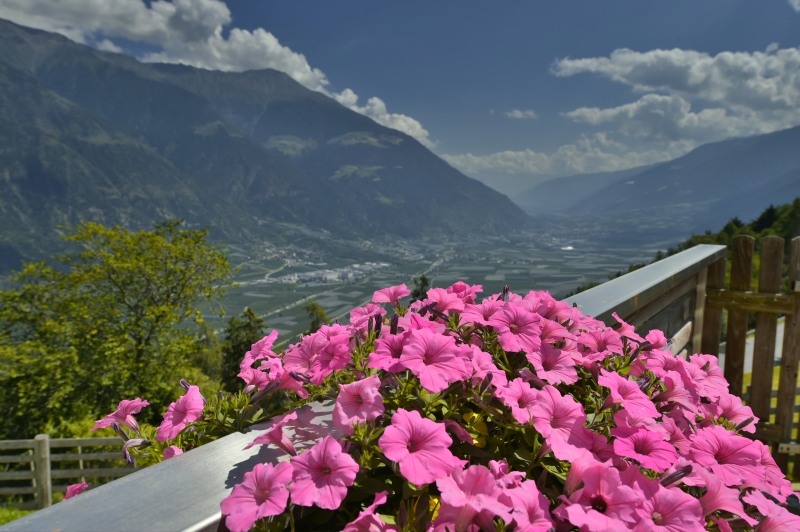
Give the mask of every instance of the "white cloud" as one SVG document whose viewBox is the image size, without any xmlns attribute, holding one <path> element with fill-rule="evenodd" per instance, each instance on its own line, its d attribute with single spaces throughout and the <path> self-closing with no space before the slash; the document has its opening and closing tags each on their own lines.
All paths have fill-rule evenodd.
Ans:
<svg viewBox="0 0 800 532">
<path fill-rule="evenodd" d="M 482 155 L 468 154 L 442 155 L 446 161 L 466 174 L 477 176 L 483 176 L 501 174 L 527 174 L 549 176 L 619 170 L 667 160 L 683 155 L 692 148 L 693 144 L 681 141 L 672 142 L 650 149 L 633 148 L 629 145 L 614 141 L 606 133 L 598 133 L 591 136 L 583 136 L 574 143 L 567 144 L 548 154 L 527 149 L 516 151 L 511 150 Z"/>
<path fill-rule="evenodd" d="M 800 0 L 789 0 L 789 5 L 796 11 L 800 12 Z"/>
<path fill-rule="evenodd" d="M 537 118 L 537 114 L 532 110 L 526 110 L 514 109 L 514 110 L 506 112 L 505 115 L 510 118 L 517 119 L 532 119 Z"/>
<path fill-rule="evenodd" d="M 252 31 L 233 27 L 225 37 L 222 30 L 232 23 L 230 10 L 222 0 L 153 0 L 149 6 L 142 0 L 64 0 L 56 2 L 49 0 L 0 0 L 0 17 L 28 26 L 60 33 L 77 42 L 92 43 L 104 50 L 121 51 L 113 40 L 120 38 L 151 45 L 159 50 L 140 58 L 145 61 L 176 63 L 216 70 L 231 71 L 271 68 L 285 72 L 304 86 L 333 97 L 355 111 L 363 113 L 383 125 L 405 132 L 430 147 L 434 144 L 420 122 L 408 116 L 389 112 L 381 98 L 371 97 L 364 106 L 358 106 L 358 96 L 349 88 L 336 95 L 328 89 L 329 81 L 324 73 L 310 65 L 304 55 L 283 46 L 273 34 L 261 28 Z"/>
<path fill-rule="evenodd" d="M 552 72 L 563 77 L 586 73 L 598 74 L 645 94 L 637 101 L 612 108 L 582 107 L 564 114 L 576 122 L 612 125 L 617 133 L 655 141 L 689 141 L 697 143 L 770 132 L 800 124 L 800 48 L 781 48 L 772 43 L 765 52 L 722 52 L 715 55 L 679 49 L 638 52 L 626 49 L 615 50 L 609 57 L 566 59 L 555 62 Z"/>
</svg>

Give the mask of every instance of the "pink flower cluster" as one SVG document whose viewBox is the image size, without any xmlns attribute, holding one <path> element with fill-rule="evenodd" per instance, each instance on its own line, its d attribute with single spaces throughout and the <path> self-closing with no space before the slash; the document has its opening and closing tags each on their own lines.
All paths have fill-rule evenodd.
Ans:
<svg viewBox="0 0 800 532">
<path fill-rule="evenodd" d="M 399 302 L 410 293 L 404 284 L 376 291 L 371 304 L 352 311 L 350 325 L 327 325 L 278 354 L 272 351 L 275 332 L 254 346 L 243 361 L 240 375 L 256 396 L 278 392 L 294 397 L 298 407 L 309 401 L 335 399 L 331 426 L 326 435 L 308 428 L 306 407 L 288 412 L 252 444 L 273 445 L 287 453 L 285 462 L 257 465 L 221 504 L 227 525 L 233 531 L 250 529 L 261 519 L 302 529 L 302 524 L 349 530 L 493 530 L 500 526 L 515 530 L 706 530 L 707 525 L 723 530 L 755 528 L 762 530 L 800 530 L 800 520 L 785 508 L 792 489 L 765 445 L 742 435 L 754 432 L 758 419 L 729 389 L 714 356 L 696 354 L 684 359 L 666 350 L 666 337 L 658 330 L 643 337 L 621 319 L 611 328 L 543 292 L 493 294 L 478 302 L 479 287 L 456 282 L 452 287 L 431 289 L 425 299 L 404 307 Z M 159 432 L 172 438 L 182 429 L 175 423 Z M 395 307 L 390 317 L 380 302 Z"/>
</svg>

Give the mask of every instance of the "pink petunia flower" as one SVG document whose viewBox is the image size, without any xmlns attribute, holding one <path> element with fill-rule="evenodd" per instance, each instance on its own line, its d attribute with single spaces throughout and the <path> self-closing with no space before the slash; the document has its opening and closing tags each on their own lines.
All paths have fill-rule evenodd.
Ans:
<svg viewBox="0 0 800 532">
<path fill-rule="evenodd" d="M 441 494 L 441 507 L 434 526 L 452 524 L 454 530 L 468 530 L 476 525 L 483 530 L 494 528 L 491 523 L 495 517 L 500 517 L 507 525 L 511 520 L 512 500 L 497 483 L 491 471 L 483 465 L 473 465 L 465 470 L 459 468 L 455 469 L 448 475 L 437 480 L 436 484 Z"/>
<path fill-rule="evenodd" d="M 555 384 L 572 384 L 578 381 L 578 377 L 574 360 L 567 351 L 559 349 L 547 343 L 543 343 L 540 350 L 526 353 L 527 358 L 534 368 L 537 376 L 548 383 Z"/>
<path fill-rule="evenodd" d="M 363 307 L 354 308 L 350 312 L 350 326 L 353 331 L 362 334 L 366 334 L 371 319 L 377 315 L 381 317 L 381 320 L 386 314 L 386 310 L 376 304 L 371 303 Z"/>
<path fill-rule="evenodd" d="M 505 387 L 508 383 L 506 372 L 497 368 L 491 355 L 481 350 L 478 346 L 472 345 L 470 347 L 472 351 L 471 355 L 472 369 L 471 384 L 475 387 L 479 386 L 488 374 L 492 375 L 491 385 L 497 388 Z"/>
<path fill-rule="evenodd" d="M 399 361 L 414 374 L 418 377 L 423 388 L 428 391 L 434 393 L 439 392 L 447 388 L 451 383 L 469 378 L 470 374 L 463 351 L 472 352 L 467 348 L 458 348 L 453 337 L 436 334 L 427 329 L 411 331 Z"/>
<path fill-rule="evenodd" d="M 292 457 L 291 461 L 294 468 L 292 476 L 293 482 L 290 487 L 291 499 L 293 503 L 302 506 L 311 506 L 315 505 L 321 508 L 333 510 L 338 508 L 347 493 L 347 488 L 354 483 L 359 467 L 353 458 L 342 450 L 341 444 L 331 436 L 326 436 L 309 450 L 297 456 Z"/>
<path fill-rule="evenodd" d="M 385 411 L 382 397 L 379 392 L 380 380 L 376 374 L 367 378 L 348 384 L 339 384 L 340 390 L 333 411 L 333 420 L 336 425 L 343 428 L 345 436 L 353 433 L 352 424 L 361 423 L 375 419 Z"/>
<path fill-rule="evenodd" d="M 67 486 L 66 493 L 63 500 L 67 500 L 80 494 L 87 490 L 89 487 L 88 483 L 84 479 L 80 483 L 72 484 Z"/>
<path fill-rule="evenodd" d="M 531 312 L 522 306 L 511 303 L 507 303 L 500 312 L 495 313 L 492 317 L 490 323 L 498 335 L 498 341 L 504 350 L 512 352 L 524 351 L 529 353 L 541 349 L 541 334 L 540 316 Z"/>
<path fill-rule="evenodd" d="M 403 284 L 392 286 L 375 291 L 371 300 L 375 303 L 389 302 L 393 307 L 396 307 L 400 299 L 412 294 L 404 282 Z"/>
<path fill-rule="evenodd" d="M 170 404 L 162 422 L 157 429 L 157 440 L 162 442 L 176 438 L 181 431 L 190 423 L 202 417 L 203 410 L 205 403 L 198 386 L 192 385 L 184 395 L 175 402 Z"/>
<path fill-rule="evenodd" d="M 447 292 L 454 294 L 466 304 L 474 304 L 477 294 L 483 291 L 483 285 L 469 285 L 461 281 L 458 281 L 446 289 Z"/>
<path fill-rule="evenodd" d="M 636 382 L 628 379 L 615 372 L 610 372 L 602 369 L 597 382 L 610 390 L 610 395 L 607 400 L 607 403 L 620 405 L 635 415 L 643 417 L 648 417 L 657 418 L 661 416 L 650 398 L 641 390 Z"/>
<path fill-rule="evenodd" d="M 640 494 L 644 497 L 641 505 L 636 508 L 636 513 L 640 520 L 634 529 L 638 532 L 704 532 L 702 507 L 696 498 L 676 487 L 665 488 L 658 481 L 649 479 L 636 472 L 636 481 L 632 483 Z"/>
<path fill-rule="evenodd" d="M 273 444 L 293 456 L 297 454 L 296 450 L 293 443 L 286 435 L 283 430 L 287 423 L 298 420 L 298 411 L 295 410 L 286 414 L 279 419 L 275 421 L 269 430 L 256 438 L 245 446 L 244 449 L 248 449 L 255 445 L 260 444 L 264 445 L 269 444 Z"/>
<path fill-rule="evenodd" d="M 741 494 L 740 490 L 726 487 L 716 475 L 709 471 L 700 467 L 696 467 L 694 473 L 704 481 L 706 489 L 705 493 L 699 500 L 705 516 L 709 516 L 715 512 L 721 510 L 737 515 L 751 526 L 757 525 L 758 521 L 749 516 L 745 511 L 742 503 L 740 499 Z"/>
<path fill-rule="evenodd" d="M 563 396 L 553 387 L 548 385 L 539 391 L 535 391 L 533 403 L 529 408 L 532 424 L 542 435 L 556 457 L 561 460 L 574 460 L 593 445 L 591 432 L 584 427 L 586 417 L 582 405 L 578 403 L 570 396 Z"/>
<path fill-rule="evenodd" d="M 495 299 L 486 299 L 479 304 L 467 304 L 460 316 L 461 323 L 487 326 L 491 324 L 491 320 L 495 313 L 501 312 L 505 304 Z"/>
<path fill-rule="evenodd" d="M 743 497 L 744 501 L 756 507 L 760 513 L 766 517 L 758 526 L 758 532 L 779 532 L 800 530 L 800 517 L 793 514 L 783 507 L 775 503 L 758 490 L 753 490 Z"/>
<path fill-rule="evenodd" d="M 387 427 L 378 442 L 379 447 L 387 458 L 399 464 L 400 472 L 411 484 L 422 485 L 430 483 L 449 474 L 453 469 L 463 466 L 466 462 L 455 457 L 449 450 L 453 440 L 447 435 L 445 425 L 422 417 L 418 411 L 408 411 L 401 408 L 392 416 L 391 425 Z"/>
<path fill-rule="evenodd" d="M 549 506 L 551 502 L 541 493 L 533 480 L 526 480 L 518 487 L 506 490 L 506 494 L 510 497 L 513 503 L 511 516 L 518 530 L 524 530 L 528 532 L 547 532 L 554 529 L 555 525 L 550 517 Z"/>
<path fill-rule="evenodd" d="M 184 452 L 181 448 L 171 445 L 164 449 L 162 455 L 164 460 L 170 459 L 183 453 Z"/>
<path fill-rule="evenodd" d="M 406 369 L 405 365 L 400 362 L 400 357 L 408 337 L 409 333 L 395 334 L 386 333 L 381 335 L 375 342 L 375 351 L 368 356 L 368 368 L 382 369 L 391 373 L 398 373 Z"/>
<path fill-rule="evenodd" d="M 237 376 L 244 381 L 245 385 L 244 391 L 248 393 L 254 390 L 260 390 L 266 387 L 266 385 L 270 382 L 269 375 L 259 369 L 250 367 L 246 367 L 237 374 Z"/>
<path fill-rule="evenodd" d="M 562 497 L 563 504 L 553 511 L 556 516 L 569 522 L 582 530 L 599 532 L 603 531 L 628 529 L 638 520 L 635 511 L 642 501 L 641 495 L 635 490 L 621 481 L 620 472 L 615 468 L 605 464 L 597 464 L 584 469 L 584 486 L 571 494 L 568 498 Z"/>
<path fill-rule="evenodd" d="M 268 358 L 273 358 L 279 356 L 271 349 L 278 335 L 278 330 L 273 330 L 271 333 L 252 345 L 250 350 L 246 352 L 240 364 L 240 369 L 244 370 L 251 367 L 253 363 L 261 359 Z"/>
<path fill-rule="evenodd" d="M 378 506 L 383 505 L 387 500 L 388 491 L 382 491 L 375 494 L 374 502 L 360 513 L 357 518 L 349 523 L 343 528 L 342 532 L 379 532 L 396 531 L 399 529 L 394 525 L 389 525 L 382 520 L 375 512 Z"/>
<path fill-rule="evenodd" d="M 531 410 L 535 404 L 538 396 L 536 391 L 526 382 L 521 378 L 516 378 L 504 387 L 495 389 L 495 394 L 505 405 L 511 408 L 512 415 L 516 421 L 522 424 L 528 424 L 531 419 Z"/>
<path fill-rule="evenodd" d="M 636 460 L 642 467 L 659 472 L 663 472 L 675 463 L 679 455 L 673 446 L 666 441 L 663 433 L 643 428 L 628 428 L 620 427 L 610 431 L 615 438 L 613 444 L 614 450 L 618 455 Z"/>
<path fill-rule="evenodd" d="M 460 312 L 464 310 L 465 303 L 457 294 L 448 292 L 444 289 L 440 288 L 431 288 L 427 293 L 425 304 L 435 303 L 437 312 L 446 313 L 451 310 L 453 311 Z"/>
<path fill-rule="evenodd" d="M 139 431 L 139 425 L 133 415 L 139 413 L 142 408 L 148 406 L 149 402 L 138 397 L 133 400 L 121 400 L 117 409 L 112 413 L 97 421 L 91 430 L 92 431 L 111 426 L 114 423 L 127 426 L 138 433 Z"/>
<path fill-rule="evenodd" d="M 292 465 L 288 462 L 282 462 L 274 466 L 270 464 L 257 464 L 252 471 L 245 473 L 243 482 L 234 486 L 232 492 L 220 504 L 221 513 L 225 516 L 225 524 L 231 532 L 244 532 L 250 530 L 259 519 L 280 514 L 286 507 L 289 494 L 286 487 L 292 478 Z"/>
<path fill-rule="evenodd" d="M 727 430 L 723 426 L 713 425 L 701 429 L 694 435 L 689 451 L 689 457 L 700 465 L 711 469 L 722 481 L 726 486 L 738 486 L 745 483 L 758 483 L 765 473 L 760 461 L 761 455 L 759 450 L 752 441 Z"/>
</svg>

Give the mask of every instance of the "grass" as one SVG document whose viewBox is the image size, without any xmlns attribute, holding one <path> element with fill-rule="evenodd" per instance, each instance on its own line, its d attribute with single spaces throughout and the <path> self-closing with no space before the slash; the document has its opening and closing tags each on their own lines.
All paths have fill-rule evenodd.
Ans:
<svg viewBox="0 0 800 532">
<path fill-rule="evenodd" d="M 35 510 L 22 510 L 11 507 L 0 507 L 0 525 L 2 525 L 11 522 L 33 512 Z"/>
</svg>

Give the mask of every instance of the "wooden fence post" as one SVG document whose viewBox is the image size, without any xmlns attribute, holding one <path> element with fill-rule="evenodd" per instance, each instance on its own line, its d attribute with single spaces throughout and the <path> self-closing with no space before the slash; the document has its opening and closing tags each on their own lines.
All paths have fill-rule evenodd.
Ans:
<svg viewBox="0 0 800 532">
<path fill-rule="evenodd" d="M 741 397 L 744 372 L 744 359 L 747 330 L 747 311 L 743 310 L 728 309 L 728 317 L 724 375 L 729 384 L 731 393 Z M 737 236 L 733 241 L 732 266 L 730 285 L 730 290 L 746 292 L 750 290 L 752 271 L 752 263 L 755 239 L 750 236 Z"/>
<path fill-rule="evenodd" d="M 707 301 L 704 308 L 704 317 L 702 331 L 702 338 L 700 346 L 700 353 L 718 356 L 720 344 L 722 327 L 722 317 L 723 307 L 718 303 Z M 727 264 L 725 258 L 723 258 L 709 265 L 707 277 L 707 291 L 712 290 L 725 289 L 725 275 Z"/>
<path fill-rule="evenodd" d="M 776 415 L 777 421 L 781 429 L 781 442 L 789 442 L 792 438 L 794 430 L 794 407 L 796 399 L 796 389 L 798 378 L 798 362 L 800 362 L 800 291 L 797 291 L 797 284 L 800 279 L 800 237 L 794 237 L 791 242 L 788 282 L 788 289 L 794 298 L 795 310 L 792 314 L 786 316 L 784 327 L 784 339 L 782 351 L 782 359 L 778 393 L 778 411 Z M 784 471 L 788 461 L 787 455 L 779 455 L 775 460 Z"/>
<path fill-rule="evenodd" d="M 50 462 L 50 443 L 48 434 L 39 434 L 34 437 L 34 469 L 36 488 L 36 501 L 39 509 L 46 508 L 52 504 L 52 492 Z"/>
<path fill-rule="evenodd" d="M 773 385 L 777 323 L 777 314 L 760 312 L 756 314 L 756 323 L 753 352 L 752 378 L 748 404 L 756 417 L 766 422 L 770 420 L 771 396 Z M 762 293 L 777 293 L 781 291 L 781 280 L 783 272 L 784 242 L 783 238 L 775 236 L 769 236 L 761 239 L 760 268 L 758 291 Z"/>
</svg>

